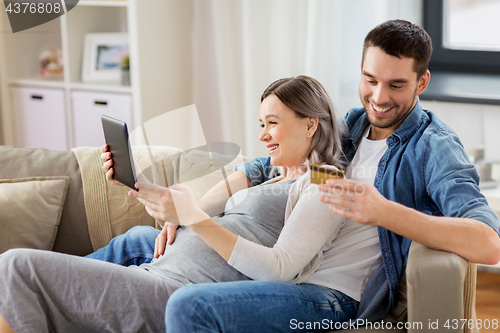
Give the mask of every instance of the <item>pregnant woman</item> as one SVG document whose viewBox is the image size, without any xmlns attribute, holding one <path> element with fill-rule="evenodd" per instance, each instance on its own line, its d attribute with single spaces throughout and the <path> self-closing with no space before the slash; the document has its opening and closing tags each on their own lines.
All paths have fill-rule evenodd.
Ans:
<svg viewBox="0 0 500 333">
<path fill-rule="evenodd" d="M 231 281 L 257 279 L 302 282 L 322 264 L 323 252 L 331 248 L 333 240 L 341 238 L 345 219 L 335 215 L 318 199 L 320 195 L 316 185 L 309 184 L 308 163 L 322 163 L 339 166 L 340 130 L 334 115 L 330 99 L 322 86 L 312 78 L 302 76 L 277 81 L 268 87 L 262 96 L 260 114 L 263 130 L 259 138 L 269 149 L 272 164 L 283 168 L 281 177 L 236 193 L 228 203 L 224 217 L 212 219 L 198 207 L 190 190 L 183 186 L 176 185 L 168 189 L 139 184 L 139 193 L 130 192 L 144 204 L 148 213 L 159 220 L 188 225 L 177 232 L 176 240 L 159 259 L 137 266 L 125 267 L 105 262 L 46 251 L 23 249 L 9 250 L 0 256 L 0 332 L 165 332 L 164 316 L 165 306 L 170 295 L 181 286 L 196 283 Z M 336 312 L 336 320 L 342 321 L 351 318 L 355 312 L 356 301 L 352 300 L 344 310 Z M 351 297 L 319 285 L 321 291 L 345 300 Z M 241 249 L 257 247 L 258 256 L 252 256 Z M 350 226 L 347 234 L 360 231 L 365 227 Z M 376 264 L 368 261 L 367 266 Z"/>
</svg>

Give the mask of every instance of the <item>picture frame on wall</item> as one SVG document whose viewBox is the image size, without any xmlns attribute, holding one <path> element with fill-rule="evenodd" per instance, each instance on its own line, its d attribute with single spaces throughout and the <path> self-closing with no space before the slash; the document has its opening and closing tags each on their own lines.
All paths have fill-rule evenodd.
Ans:
<svg viewBox="0 0 500 333">
<path fill-rule="evenodd" d="M 128 33 L 89 33 L 85 35 L 82 71 L 82 82 L 114 82 L 119 83 L 121 79 L 121 62 L 124 57 L 129 55 Z"/>
</svg>

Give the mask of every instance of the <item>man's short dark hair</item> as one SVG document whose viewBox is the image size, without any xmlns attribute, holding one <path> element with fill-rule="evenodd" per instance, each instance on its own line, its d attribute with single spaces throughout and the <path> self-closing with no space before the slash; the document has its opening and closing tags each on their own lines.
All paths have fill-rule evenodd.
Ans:
<svg viewBox="0 0 500 333">
<path fill-rule="evenodd" d="M 377 26 L 370 31 L 365 38 L 363 46 L 363 56 L 362 61 L 364 61 L 366 52 L 369 47 L 378 47 L 388 54 L 394 56 L 401 58 L 402 56 L 414 59 L 414 70 L 417 74 L 417 79 L 424 75 L 428 68 L 428 64 L 432 53 L 432 41 L 430 37 L 424 29 L 410 22 L 402 20 L 389 20 Z"/>
</svg>

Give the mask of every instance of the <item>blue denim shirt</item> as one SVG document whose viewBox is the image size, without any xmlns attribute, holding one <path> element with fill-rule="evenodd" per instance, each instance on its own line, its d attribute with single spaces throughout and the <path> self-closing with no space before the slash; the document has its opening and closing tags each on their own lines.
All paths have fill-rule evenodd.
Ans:
<svg viewBox="0 0 500 333">
<path fill-rule="evenodd" d="M 469 160 L 457 135 L 431 112 L 422 109 L 419 100 L 413 110 L 387 140 L 388 149 L 380 159 L 374 185 L 386 198 L 429 215 L 471 218 L 489 224 L 500 236 L 498 216 L 488 205 L 486 200 L 479 190 L 479 176 L 474 166 Z M 383 318 L 396 306 L 398 298 L 398 284 L 406 265 L 411 240 L 378 226 L 383 262 L 367 283 L 361 299 L 357 317 L 373 321 Z M 355 156 L 358 142 L 369 124 L 364 108 L 358 108 L 349 110 L 344 119 L 348 129 L 348 136 L 342 145 L 348 162 Z M 271 169 L 270 158 L 260 158 L 238 165 L 235 169 L 244 171 L 254 185 L 267 180 Z"/>
</svg>

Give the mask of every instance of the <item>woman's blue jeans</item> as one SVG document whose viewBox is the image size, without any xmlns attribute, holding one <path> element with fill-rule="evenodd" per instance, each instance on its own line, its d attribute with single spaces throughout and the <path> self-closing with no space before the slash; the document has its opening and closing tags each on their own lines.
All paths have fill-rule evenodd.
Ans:
<svg viewBox="0 0 500 333">
<path fill-rule="evenodd" d="M 127 231 L 127 232 L 112 239 L 110 243 L 106 246 L 86 256 L 88 258 L 96 259 L 126 266 L 135 265 L 151 262 L 154 256 L 155 239 L 161 231 L 149 226 L 135 226 Z"/>
<path fill-rule="evenodd" d="M 359 303 L 341 292 L 313 284 L 305 284 L 297 285 L 286 282 L 247 281 L 187 285 L 174 292 L 167 302 L 165 322 L 168 333 L 222 332 L 227 333 L 235 332 L 242 333 L 256 332 L 260 333 L 269 332 L 316 332 L 329 331 L 341 328 L 343 321 L 347 325 L 349 320 L 355 317 Z"/>
</svg>

